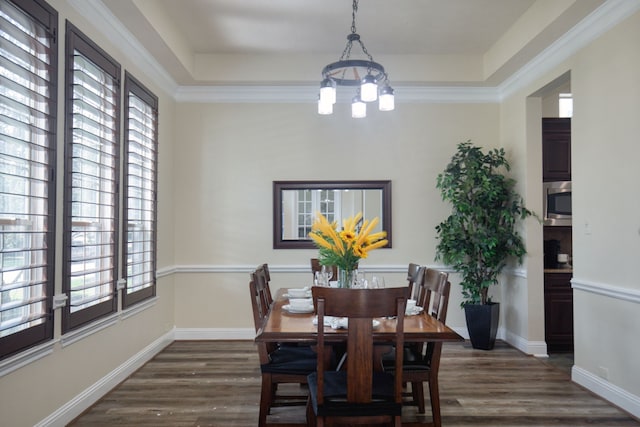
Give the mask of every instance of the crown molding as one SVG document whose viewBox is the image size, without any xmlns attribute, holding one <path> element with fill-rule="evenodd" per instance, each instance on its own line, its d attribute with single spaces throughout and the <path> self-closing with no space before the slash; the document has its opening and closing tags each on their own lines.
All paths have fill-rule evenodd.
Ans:
<svg viewBox="0 0 640 427">
<path fill-rule="evenodd" d="M 498 90 L 502 101 L 517 91 L 524 88 L 574 54 L 579 50 L 640 9 L 640 0 L 608 0 L 600 6 L 566 33 L 499 85 Z"/>
<path fill-rule="evenodd" d="M 227 85 L 223 86 L 180 86 L 174 94 L 175 100 L 179 102 L 212 103 L 312 103 L 316 102 L 319 86 L 264 86 Z M 394 85 L 395 97 L 406 103 L 499 103 L 500 97 L 497 88 L 491 87 L 444 87 L 404 86 Z M 349 103 L 353 94 L 347 91 L 338 91 L 337 103 Z"/>
<path fill-rule="evenodd" d="M 119 47 L 126 58 L 137 65 L 145 75 L 158 86 L 163 88 L 171 95 L 177 90 L 178 85 L 170 75 L 155 59 L 148 51 L 128 30 L 112 13 L 104 4 L 102 0 L 93 1 L 81 0 L 67 0 L 68 3 L 106 38 L 115 46 Z"/>
<path fill-rule="evenodd" d="M 517 91 L 524 88 L 610 29 L 640 9 L 640 0 L 607 0 L 603 4 L 542 52 L 497 86 L 415 86 L 394 84 L 397 101 L 407 103 L 499 103 Z M 157 85 L 164 88 L 178 102 L 213 103 L 315 103 L 317 98 L 318 85 L 212 85 L 182 86 L 177 84 L 170 75 L 110 11 L 101 0 L 90 1 L 84 0 L 67 0 L 68 3 L 90 22 L 109 40 L 116 46 L 120 46 L 124 55 L 138 66 L 144 74 Z M 338 102 L 350 102 L 350 94 L 338 92 Z"/>
</svg>

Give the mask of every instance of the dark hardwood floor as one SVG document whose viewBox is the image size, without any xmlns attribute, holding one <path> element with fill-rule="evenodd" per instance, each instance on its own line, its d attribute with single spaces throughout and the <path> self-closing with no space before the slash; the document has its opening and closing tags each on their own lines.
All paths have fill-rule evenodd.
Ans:
<svg viewBox="0 0 640 427">
<path fill-rule="evenodd" d="M 246 341 L 176 341 L 69 425 L 76 427 L 89 426 L 201 426 L 252 427 L 257 425 L 260 384 L 258 359 L 253 343 Z M 473 350 L 468 343 L 445 344 L 443 352 L 440 374 L 440 390 L 444 427 L 471 426 L 571 426 L 640 426 L 639 421 L 572 382 L 566 369 L 559 369 L 541 360 L 526 355 L 499 341 L 492 351 Z M 281 422 L 304 422 L 304 407 L 274 408 L 269 420 Z M 416 421 L 422 419 L 413 407 L 407 407 L 403 419 Z M 305 394 L 305 389 L 295 386 L 293 390 Z"/>
</svg>

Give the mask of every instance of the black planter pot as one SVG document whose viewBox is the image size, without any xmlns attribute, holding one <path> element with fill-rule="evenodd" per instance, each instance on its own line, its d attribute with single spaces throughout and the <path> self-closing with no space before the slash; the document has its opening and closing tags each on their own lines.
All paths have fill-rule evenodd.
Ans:
<svg viewBox="0 0 640 427">
<path fill-rule="evenodd" d="M 471 342 L 473 348 L 487 350 L 493 349 L 495 343 L 499 319 L 499 303 L 490 303 L 486 305 L 474 304 L 468 304 L 464 306 L 466 321 L 467 326 Z"/>
</svg>

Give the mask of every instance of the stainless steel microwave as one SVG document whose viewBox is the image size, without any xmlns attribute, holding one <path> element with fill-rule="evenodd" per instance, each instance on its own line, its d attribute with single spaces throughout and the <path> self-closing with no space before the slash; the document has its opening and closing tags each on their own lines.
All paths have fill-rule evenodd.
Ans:
<svg viewBox="0 0 640 427">
<path fill-rule="evenodd" d="M 543 185 L 544 196 L 543 200 L 544 220 L 544 225 L 549 226 L 572 226 L 572 188 L 571 181 L 556 181 L 554 182 L 544 182 Z"/>
</svg>

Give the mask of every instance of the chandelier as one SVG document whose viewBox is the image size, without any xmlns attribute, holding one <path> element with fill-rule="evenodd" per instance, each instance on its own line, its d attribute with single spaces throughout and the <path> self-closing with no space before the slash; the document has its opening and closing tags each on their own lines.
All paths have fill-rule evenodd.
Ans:
<svg viewBox="0 0 640 427">
<path fill-rule="evenodd" d="M 358 0 L 353 0 L 351 33 L 347 37 L 347 43 L 338 61 L 326 65 L 322 71 L 323 80 L 320 85 L 320 93 L 318 101 L 318 113 L 325 115 L 333 113 L 333 106 L 336 102 L 336 86 L 348 86 L 357 87 L 356 93 L 352 100 L 352 117 L 357 118 L 366 117 L 366 103 L 378 100 L 379 111 L 390 111 L 394 109 L 394 90 L 389 84 L 388 76 L 381 64 L 374 62 L 373 57 L 369 54 L 356 29 L 356 14 L 358 7 Z M 358 45 L 367 59 L 351 59 L 352 48 L 355 41 Z"/>
</svg>

